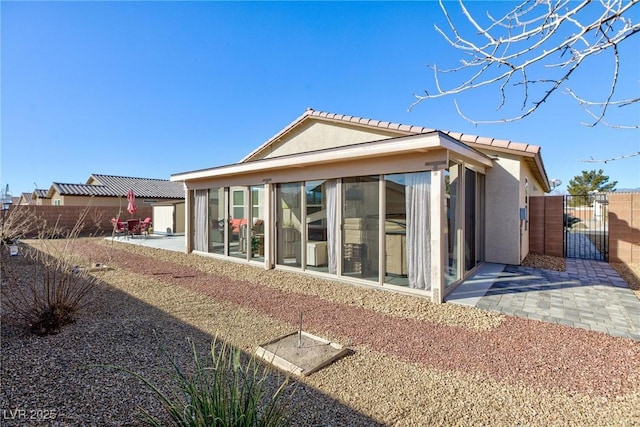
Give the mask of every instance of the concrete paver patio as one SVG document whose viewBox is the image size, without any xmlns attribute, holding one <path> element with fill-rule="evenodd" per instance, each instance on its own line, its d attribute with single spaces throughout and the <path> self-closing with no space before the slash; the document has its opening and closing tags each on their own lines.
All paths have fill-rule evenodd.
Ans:
<svg viewBox="0 0 640 427">
<path fill-rule="evenodd" d="M 447 302 L 465 305 L 525 318 L 587 329 L 640 341 L 640 301 L 614 269 L 603 261 L 576 259 L 567 258 L 566 263 L 566 271 L 562 272 L 518 266 L 495 264 L 484 264 L 476 273 L 457 288 L 446 298 Z"/>
</svg>

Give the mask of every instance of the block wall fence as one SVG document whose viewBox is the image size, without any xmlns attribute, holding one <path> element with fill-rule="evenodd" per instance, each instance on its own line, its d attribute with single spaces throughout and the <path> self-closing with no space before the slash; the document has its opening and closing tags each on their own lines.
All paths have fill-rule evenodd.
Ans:
<svg viewBox="0 0 640 427">
<path fill-rule="evenodd" d="M 640 193 L 609 193 L 608 199 L 609 255 L 609 262 L 640 263 Z M 530 252 L 534 254 L 543 254 L 564 257 L 564 235 L 563 224 L 564 196 L 543 196 L 531 197 L 529 205 Z M 80 217 L 85 207 L 81 206 L 36 206 L 18 205 L 9 209 L 28 209 L 33 211 L 38 219 L 40 226 L 46 223 L 49 228 L 57 222 L 65 230 L 71 230 Z M 120 209 L 110 206 L 91 206 L 89 210 L 81 235 L 108 235 L 112 230 L 110 219 L 118 215 Z M 133 218 L 152 217 L 152 206 L 140 206 Z M 133 217 L 125 210 L 120 212 L 121 219 Z M 36 237 L 35 226 L 29 237 Z"/>
<path fill-rule="evenodd" d="M 57 222 L 59 227 L 64 231 L 70 231 L 78 221 L 87 206 L 53 206 L 31 205 L 17 205 L 10 208 L 11 211 L 16 210 L 28 210 L 34 212 L 38 222 L 28 234 L 27 237 L 36 237 L 38 229 L 44 227 L 51 229 Z M 90 206 L 80 234 L 82 236 L 90 236 L 111 235 L 112 229 L 111 218 L 117 217 L 119 212 L 119 208 L 112 206 Z M 152 217 L 152 206 L 139 206 L 136 213 L 132 216 L 125 210 L 120 211 L 120 219 L 125 220 L 131 218 L 141 218 Z M 5 215 L 10 214 L 7 211 Z"/>
<path fill-rule="evenodd" d="M 609 217 L 609 242 L 610 262 L 634 263 L 640 263 L 640 193 L 611 193 L 609 196 Z"/>
<path fill-rule="evenodd" d="M 608 228 L 609 250 L 609 262 L 629 263 L 640 263 L 640 193 L 608 193 Z M 542 196 L 530 198 L 530 252 L 534 254 L 543 254 L 557 256 L 564 256 L 563 244 L 564 234 L 563 226 L 564 196 Z"/>
</svg>

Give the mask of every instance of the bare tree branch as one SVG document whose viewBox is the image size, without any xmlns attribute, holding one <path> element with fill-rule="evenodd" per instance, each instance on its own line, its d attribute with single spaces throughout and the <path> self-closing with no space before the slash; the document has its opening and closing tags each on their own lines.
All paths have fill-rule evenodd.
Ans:
<svg viewBox="0 0 640 427">
<path fill-rule="evenodd" d="M 457 25 L 444 1 L 439 0 L 446 22 L 446 30 L 435 25 L 435 30 L 454 48 L 462 53 L 459 67 L 441 68 L 435 64 L 427 66 L 433 70 L 435 89 L 416 96 L 409 109 L 426 100 L 455 95 L 484 87 L 497 87 L 500 98 L 497 110 L 501 109 L 513 98 L 513 89 L 518 89 L 522 101 L 519 114 L 497 120 L 475 120 L 465 115 L 454 97 L 454 103 L 460 116 L 473 124 L 513 122 L 528 117 L 562 87 L 595 119 L 588 127 L 602 123 L 611 127 L 604 119 L 609 106 L 625 107 L 640 101 L 636 95 L 615 101 L 614 96 L 618 87 L 621 65 L 619 45 L 640 32 L 640 23 L 631 22 L 630 11 L 640 0 L 608 0 L 575 2 L 570 0 L 529 0 L 521 2 L 501 18 L 495 18 L 488 13 L 481 21 L 472 15 L 463 1 L 459 0 L 460 11 L 467 25 Z M 585 100 L 566 86 L 568 79 L 586 60 L 606 52 L 611 54 L 613 65 L 605 100 L 597 102 Z M 460 80 L 462 74 L 462 82 L 448 86 L 444 84 L 451 78 Z M 464 28 L 474 35 L 468 38 L 461 33 Z M 629 126 L 612 126 L 622 128 L 638 128 L 638 123 Z"/>
<path fill-rule="evenodd" d="M 593 159 L 593 158 L 582 160 L 578 160 L 579 162 L 596 163 L 605 163 L 605 164 L 611 161 L 619 160 L 633 157 L 638 156 L 640 156 L 640 151 L 638 151 L 638 152 L 606 159 Z"/>
</svg>

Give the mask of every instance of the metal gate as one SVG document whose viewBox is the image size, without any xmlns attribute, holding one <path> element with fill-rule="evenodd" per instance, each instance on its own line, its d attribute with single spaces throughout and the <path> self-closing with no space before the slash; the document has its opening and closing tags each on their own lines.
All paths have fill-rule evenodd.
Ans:
<svg viewBox="0 0 640 427">
<path fill-rule="evenodd" d="M 564 200 L 564 249 L 566 258 L 590 259 L 608 261 L 609 252 L 608 229 L 608 198 L 606 193 L 594 193 L 583 195 L 565 195 Z"/>
</svg>

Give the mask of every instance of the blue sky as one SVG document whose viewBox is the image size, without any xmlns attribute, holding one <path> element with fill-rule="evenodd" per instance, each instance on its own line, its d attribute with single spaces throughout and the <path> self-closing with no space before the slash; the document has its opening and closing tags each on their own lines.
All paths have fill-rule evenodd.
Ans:
<svg viewBox="0 0 640 427">
<path fill-rule="evenodd" d="M 640 131 L 581 126 L 580 122 L 589 118 L 572 100 L 559 94 L 529 119 L 511 124 L 473 126 L 456 114 L 451 97 L 422 103 L 407 112 L 414 95 L 432 86 L 432 74 L 424 64 L 454 65 L 460 56 L 435 33 L 433 23 L 444 21 L 437 2 L 274 3 L 270 2 L 1 2 L 1 135 L 2 151 L 0 184 L 9 184 L 14 195 L 50 186 L 52 182 L 84 183 L 92 173 L 169 179 L 170 174 L 234 163 L 302 114 L 307 107 L 329 112 L 455 131 L 541 145 L 548 177 L 562 179 L 561 191 L 579 171 L 602 168 L 622 188 L 640 187 L 640 156 L 608 163 L 584 163 L 577 160 L 609 158 L 640 151 Z M 627 59 L 619 88 L 631 96 L 639 96 L 640 66 L 636 56 L 640 48 L 640 35 L 622 50 Z M 608 82 L 604 66 L 572 76 L 572 86 L 588 96 Z M 469 114 L 477 117 L 494 110 L 498 99 L 490 93 L 478 92 L 458 98 Z M 640 105 L 622 112 L 615 111 L 609 120 L 637 124 L 640 120 Z M 473 11 L 504 9 L 505 5 L 497 2 L 473 2 Z"/>
</svg>

